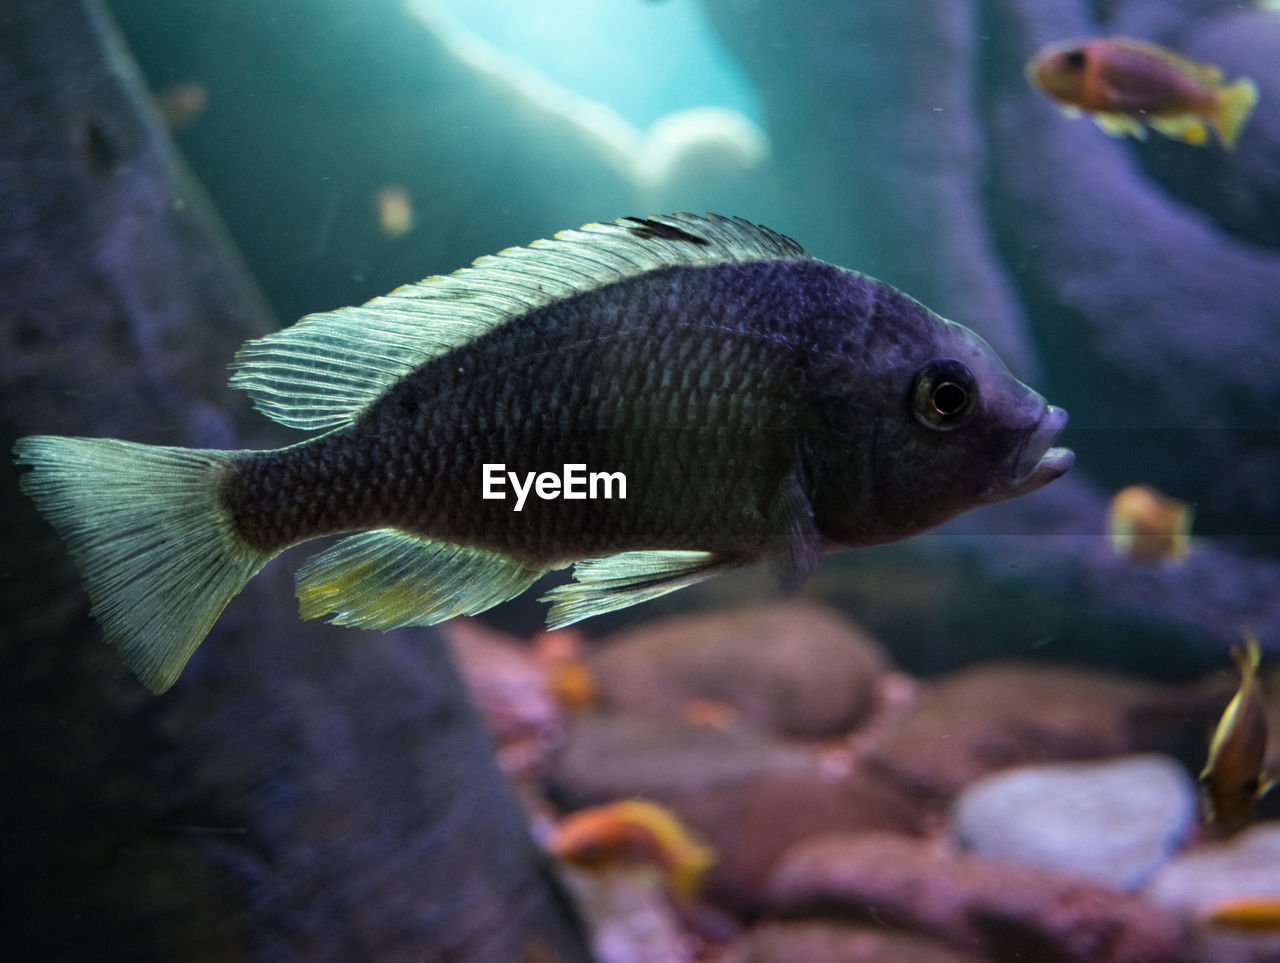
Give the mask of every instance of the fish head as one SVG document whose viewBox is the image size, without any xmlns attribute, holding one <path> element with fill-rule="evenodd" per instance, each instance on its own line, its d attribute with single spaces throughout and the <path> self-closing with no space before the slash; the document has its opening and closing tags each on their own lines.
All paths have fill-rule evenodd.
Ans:
<svg viewBox="0 0 1280 963">
<path fill-rule="evenodd" d="M 1066 472 L 1075 460 L 1071 450 L 1053 445 L 1067 420 L 1067 411 L 1052 405 L 1013 376 L 983 339 L 959 324 L 936 317 L 937 323 L 922 345 L 895 364 L 887 403 L 872 438 L 872 497 L 884 534 L 897 538 L 932 527 L 968 509 L 1033 492 Z"/>
<path fill-rule="evenodd" d="M 1087 80 L 1086 74 L 1091 57 L 1096 55 L 1087 43 L 1074 42 L 1050 46 L 1037 53 L 1026 65 L 1026 77 L 1031 84 L 1058 101 L 1066 103 L 1076 103 L 1081 99 Z"/>
</svg>

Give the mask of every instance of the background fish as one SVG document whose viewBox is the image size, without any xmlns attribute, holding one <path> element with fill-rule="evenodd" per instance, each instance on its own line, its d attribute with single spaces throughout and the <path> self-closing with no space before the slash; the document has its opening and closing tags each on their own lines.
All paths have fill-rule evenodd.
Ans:
<svg viewBox="0 0 1280 963">
<path fill-rule="evenodd" d="M 1199 777 L 1202 805 L 1206 821 L 1235 828 L 1247 820 L 1256 803 L 1274 785 L 1275 779 L 1263 773 L 1268 737 L 1268 727 L 1262 692 L 1257 678 L 1260 656 L 1257 639 L 1250 632 L 1243 647 L 1235 647 L 1230 651 L 1241 673 L 1239 688 L 1223 713 L 1213 735 L 1206 764 Z"/>
<path fill-rule="evenodd" d="M 1133 485 L 1120 490 L 1113 497 L 1108 507 L 1106 530 L 1113 549 L 1119 555 L 1140 562 L 1156 562 L 1185 559 L 1190 554 L 1190 531 L 1194 514 L 1193 508 L 1185 502 L 1167 496 L 1148 485 Z"/>
<path fill-rule="evenodd" d="M 403 287 L 361 307 L 310 316 L 285 331 L 244 345 L 231 383 L 247 390 L 260 410 L 288 426 L 325 432 L 309 441 L 276 451 L 204 451 L 36 435 L 16 444 L 17 461 L 34 467 L 21 484 L 69 544 L 107 638 L 153 691 L 169 687 L 226 604 L 269 559 L 293 544 L 331 533 L 356 532 L 310 560 L 297 574 L 302 616 L 386 629 L 477 613 L 521 593 L 544 573 L 576 562 L 576 582 L 550 591 L 552 627 L 640 602 L 740 566 L 774 558 L 787 586 L 811 573 L 824 549 L 903 539 L 972 507 L 1038 489 L 1070 468 L 1072 452 L 1051 446 L 1067 416 L 1014 378 L 980 337 L 878 281 L 812 259 L 795 241 L 738 219 L 679 215 L 592 225 L 479 261 L 471 268 Z M 627 477 L 626 500 L 529 500 L 522 512 L 482 496 L 483 466 L 496 462 L 525 473 L 580 463 Z"/>
<path fill-rule="evenodd" d="M 661 868 L 667 888 L 678 900 L 691 900 L 698 894 L 703 877 L 716 858 L 714 850 L 671 811 L 649 800 L 627 799 L 575 811 L 563 818 L 549 844 L 549 849 L 562 861 L 585 869 L 599 872 L 646 864 Z"/>
<path fill-rule="evenodd" d="M 1130 135 L 1145 140 L 1147 126 L 1186 143 L 1201 145 L 1208 142 L 1207 128 L 1212 127 L 1223 147 L 1231 151 L 1258 98 L 1257 86 L 1246 77 L 1226 86 L 1220 69 L 1189 60 L 1153 43 L 1118 37 L 1053 45 L 1042 50 L 1027 64 L 1028 80 L 1068 110 L 1088 112 L 1101 129 L 1114 136 Z"/>
<path fill-rule="evenodd" d="M 1280 931 L 1280 899 L 1263 896 L 1241 896 L 1226 899 L 1212 905 L 1200 914 L 1201 920 L 1210 925 L 1232 930 Z"/>
</svg>

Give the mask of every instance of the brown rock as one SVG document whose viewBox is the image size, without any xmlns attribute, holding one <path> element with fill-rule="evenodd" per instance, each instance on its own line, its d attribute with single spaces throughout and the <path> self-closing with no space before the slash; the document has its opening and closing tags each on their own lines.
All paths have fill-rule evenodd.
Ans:
<svg viewBox="0 0 1280 963">
<path fill-rule="evenodd" d="M 1164 711 L 1173 691 L 1160 685 L 1112 674 L 1013 662 L 980 664 L 952 675 L 919 697 L 900 725 L 872 751 L 870 765 L 891 774 L 911 790 L 945 801 L 979 775 L 1018 764 L 1108 757 L 1155 747 L 1152 720 Z"/>
<path fill-rule="evenodd" d="M 719 856 L 707 884 L 716 897 L 740 908 L 758 907 L 765 879 L 778 857 L 795 843 L 814 834 L 836 830 L 890 829 L 910 833 L 920 822 L 919 808 L 912 799 L 885 781 L 848 766 L 833 754 L 771 738 L 744 728 L 723 729 L 637 715 L 596 715 L 583 717 L 571 726 L 565 748 L 553 766 L 552 790 L 562 803 L 574 808 L 630 796 L 646 797 L 669 807 L 711 843 Z"/>
<path fill-rule="evenodd" d="M 875 699 L 875 681 L 889 661 L 878 643 L 835 611 L 809 603 L 793 602 L 652 622 L 612 638 L 591 661 L 605 704 L 630 711 L 666 716 L 686 714 L 691 706 L 724 703 L 744 722 L 764 730 L 792 736 L 823 737 L 846 731 L 867 714 Z"/>
<path fill-rule="evenodd" d="M 713 958 L 711 963 L 793 963 L 800 960 L 835 963 L 981 963 L 988 958 L 953 949 L 935 940 L 904 933 L 825 921 L 770 923 L 753 929 Z"/>
<path fill-rule="evenodd" d="M 936 844 L 905 836 L 878 833 L 853 836 L 832 835 L 808 840 L 786 855 L 772 879 L 769 891 L 773 910 L 786 914 L 808 914 L 834 911 L 920 932 L 1000 960 L 1077 961 L 1084 963 L 1156 962 L 1180 960 L 1185 927 L 1181 920 L 1138 898 L 1079 878 L 969 857 L 939 849 Z"/>
</svg>

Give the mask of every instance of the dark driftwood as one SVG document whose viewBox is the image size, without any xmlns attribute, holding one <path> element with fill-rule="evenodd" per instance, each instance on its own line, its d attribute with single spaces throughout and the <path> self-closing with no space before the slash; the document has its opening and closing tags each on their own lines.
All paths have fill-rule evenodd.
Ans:
<svg viewBox="0 0 1280 963">
<path fill-rule="evenodd" d="M 269 569 L 230 609 L 174 691 L 158 700 L 146 694 L 102 645 L 60 543 L 16 490 L 16 469 L 5 468 L 0 583 L 0 696 L 5 708 L 1 927 L 7 952 L 16 958 L 285 959 L 453 959 L 586 958 L 575 920 L 536 849 L 443 647 L 427 632 L 372 636 L 298 623 L 286 571 Z M 112 25 L 97 0 L 19 0 L 0 11 L 0 423 L 0 451 L 32 431 L 111 435 L 158 443 L 225 446 L 248 441 L 241 425 L 261 422 L 225 386 L 225 364 L 241 339 L 275 325 L 197 188 L 175 157 Z"/>
</svg>

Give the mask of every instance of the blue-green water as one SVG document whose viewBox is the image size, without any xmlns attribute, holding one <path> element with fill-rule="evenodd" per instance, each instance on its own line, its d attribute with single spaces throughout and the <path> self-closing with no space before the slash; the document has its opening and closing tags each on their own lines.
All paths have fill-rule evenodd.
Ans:
<svg viewBox="0 0 1280 963">
<path fill-rule="evenodd" d="M 725 106 L 758 120 L 760 104 L 746 75 L 711 29 L 700 6 L 692 0 L 672 0 L 650 3 L 603 0 L 445 0 L 445 6 L 478 36 L 517 57 L 568 88 L 606 104 L 642 128 L 669 111 L 706 105 Z"/>
</svg>

